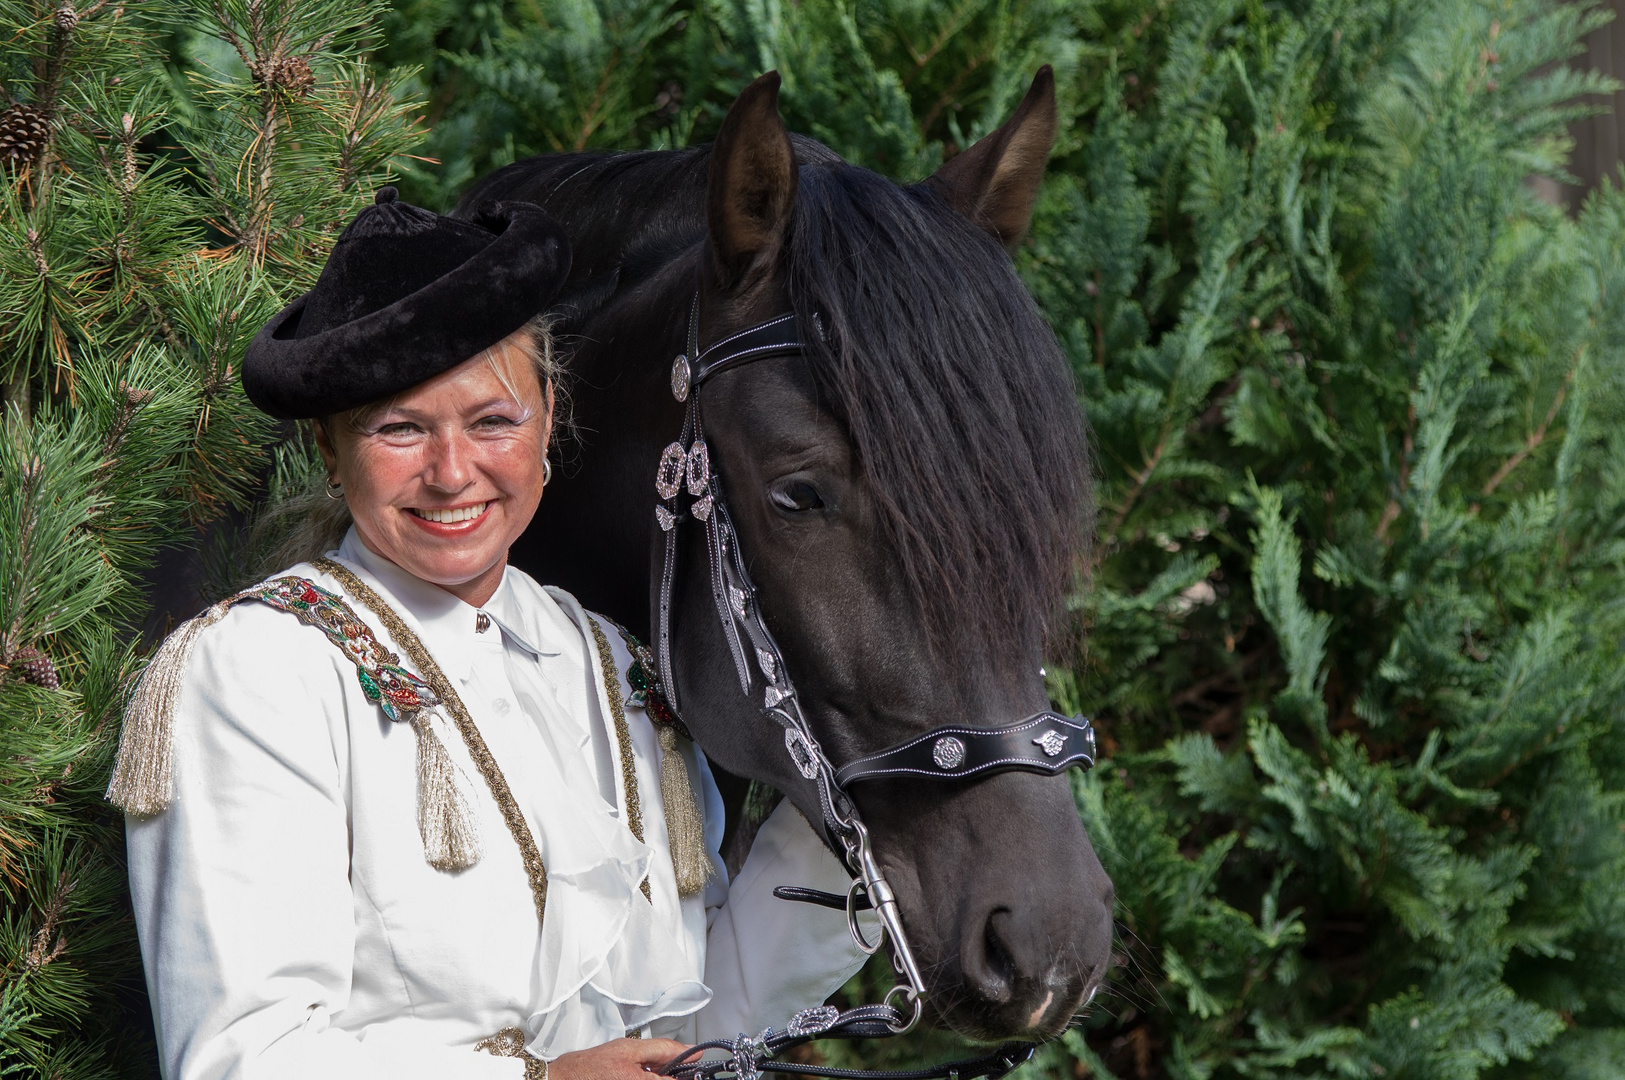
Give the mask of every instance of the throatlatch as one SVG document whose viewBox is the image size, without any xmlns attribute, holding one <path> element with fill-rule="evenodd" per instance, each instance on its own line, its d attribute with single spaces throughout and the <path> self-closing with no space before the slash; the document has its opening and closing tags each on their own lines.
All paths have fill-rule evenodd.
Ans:
<svg viewBox="0 0 1625 1080">
<path fill-rule="evenodd" d="M 774 891 L 784 899 L 844 907 L 855 943 L 871 955 L 890 941 L 892 963 L 900 979 L 881 1003 L 842 1011 L 827 1006 L 798 1013 L 783 1030 L 697 1046 L 662 1070 L 683 1080 L 711 1080 L 724 1075 L 753 1080 L 763 1071 L 852 1079 L 909 1080 L 999 1078 L 1029 1058 L 1032 1045 L 1011 1042 L 984 1056 L 925 1070 L 892 1073 L 834 1069 L 776 1061 L 777 1056 L 814 1038 L 866 1038 L 902 1034 L 916 1026 L 923 1012 L 924 981 L 906 935 L 897 901 L 874 855 L 871 839 L 846 788 L 862 780 L 901 776 L 958 782 L 1015 770 L 1054 775 L 1074 766 L 1092 767 L 1097 749 L 1090 721 L 1046 711 L 997 728 L 945 725 L 837 769 L 824 751 L 804 715 L 781 652 L 765 623 L 704 435 L 698 390 L 714 375 L 760 359 L 805 353 L 796 315 L 785 314 L 729 336 L 700 351 L 697 293 L 688 318 L 686 350 L 671 367 L 672 396 L 687 406 L 680 436 L 664 450 L 657 470 L 655 514 L 664 539 L 653 637 L 664 700 L 681 715 L 673 671 L 672 624 L 681 526 L 691 520 L 705 533 L 712 595 L 742 693 L 753 697 L 760 678 L 762 712 L 783 728 L 785 748 L 800 775 L 816 785 L 825 833 L 844 850 L 844 861 L 854 879 L 845 899 L 793 887 Z M 868 942 L 858 924 L 857 913 L 872 908 L 881 923 L 881 938 Z M 693 1060 L 707 1049 L 729 1051 L 726 1059 Z"/>
</svg>

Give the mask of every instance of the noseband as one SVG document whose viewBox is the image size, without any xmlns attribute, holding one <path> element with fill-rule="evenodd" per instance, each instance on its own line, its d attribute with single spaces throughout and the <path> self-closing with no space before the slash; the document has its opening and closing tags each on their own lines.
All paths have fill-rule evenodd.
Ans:
<svg viewBox="0 0 1625 1080">
<path fill-rule="evenodd" d="M 672 655 L 672 624 L 680 538 L 685 524 L 694 521 L 705 533 L 712 596 L 742 693 L 759 698 L 764 714 L 783 728 L 785 748 L 800 775 L 816 784 L 826 834 L 840 841 L 853 882 L 845 899 L 803 889 L 780 889 L 782 897 L 845 908 L 858 947 L 873 954 L 890 938 L 893 965 L 901 979 L 880 1004 L 841 1012 L 826 1007 L 797 1014 L 786 1031 L 716 1045 L 734 1052 L 730 1061 L 673 1063 L 672 1073 L 690 1079 L 729 1071 L 746 1080 L 763 1070 L 807 1072 L 767 1063 L 778 1054 L 813 1037 L 899 1035 L 913 1028 L 921 1016 L 925 985 L 904 930 L 898 905 L 873 853 L 869 834 L 847 789 L 856 782 L 887 778 L 964 781 L 1015 770 L 1054 776 L 1074 766 L 1093 767 L 1096 749 L 1090 721 L 1045 711 L 994 729 L 949 724 L 907 739 L 888 749 L 836 767 L 808 725 L 782 654 L 764 620 L 705 438 L 698 392 L 715 375 L 763 359 L 804 354 L 797 317 L 790 312 L 726 337 L 700 351 L 697 294 L 688 319 L 686 350 L 671 365 L 671 392 L 686 408 L 680 438 L 665 448 L 656 473 L 656 518 L 664 539 L 655 628 L 655 653 L 666 703 L 680 714 Z M 986 1057 L 917 1075 L 1000 1076 L 1027 1058 L 1005 1046 Z M 871 906 L 881 921 L 883 938 L 870 944 L 860 931 L 855 913 Z"/>
</svg>

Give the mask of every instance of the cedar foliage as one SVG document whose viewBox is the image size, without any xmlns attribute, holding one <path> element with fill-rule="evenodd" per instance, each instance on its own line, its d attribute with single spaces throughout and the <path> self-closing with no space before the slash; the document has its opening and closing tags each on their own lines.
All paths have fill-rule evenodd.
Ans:
<svg viewBox="0 0 1625 1080">
<path fill-rule="evenodd" d="M 1625 641 L 1624 193 L 1606 184 L 1573 220 L 1533 198 L 1526 177 L 1563 175 L 1567 123 L 1602 81 L 1562 67 L 1600 17 L 1591 7 L 1516 0 L 957 0 L 699 0 L 557 0 L 483 5 L 466 21 L 450 0 L 397 0 L 384 60 L 421 65 L 434 128 L 409 194 L 448 206 L 466 179 L 529 153 L 571 148 L 681 145 L 712 133 L 733 94 L 762 69 L 782 70 L 786 121 L 866 166 L 912 181 L 1007 116 L 1040 62 L 1055 64 L 1066 117 L 1037 221 L 1017 262 L 1072 357 L 1104 472 L 1098 558 L 1074 599 L 1084 644 L 1050 668 L 1056 703 L 1094 715 L 1110 758 L 1077 785 L 1079 807 L 1119 892 L 1120 960 L 1094 1009 L 1030 1068 L 1055 1076 L 1611 1077 L 1625 1075 Z M 861 1049 L 870 1064 L 946 1046 Z"/>
<path fill-rule="evenodd" d="M 0 1076 L 70 1078 L 153 1075 L 150 1029 L 123 874 L 123 822 L 103 801 L 124 697 L 141 655 L 136 633 L 150 606 L 142 584 L 161 548 L 196 546 L 199 528 L 252 500 L 274 428 L 242 395 L 236 368 L 251 336 L 293 291 L 312 282 L 336 230 L 381 180 L 388 161 L 415 140 L 392 77 L 371 71 L 361 56 L 374 40 L 377 9 L 335 2 L 166 0 L 145 5 L 0 0 L 0 536 Z M 193 611 L 200 598 L 169 595 L 168 610 Z"/>
</svg>

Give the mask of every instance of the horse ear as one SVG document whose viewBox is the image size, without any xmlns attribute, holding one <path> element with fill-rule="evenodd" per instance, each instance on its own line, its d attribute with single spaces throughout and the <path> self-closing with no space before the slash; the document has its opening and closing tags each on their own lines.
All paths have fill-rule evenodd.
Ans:
<svg viewBox="0 0 1625 1080">
<path fill-rule="evenodd" d="M 742 91 L 728 112 L 713 146 L 708 178 L 708 224 L 711 264 L 718 286 L 726 291 L 774 268 L 793 208 L 797 186 L 797 168 L 789 136 L 778 110 L 779 74 L 774 70 L 758 78 Z"/>
<path fill-rule="evenodd" d="M 938 171 L 924 182 L 955 208 L 999 239 L 1008 248 L 1014 248 L 1027 233 L 1048 157 L 1057 132 L 1057 113 L 1053 69 L 1047 65 L 1041 67 L 1021 104 L 1003 125 L 945 163 Z"/>
</svg>

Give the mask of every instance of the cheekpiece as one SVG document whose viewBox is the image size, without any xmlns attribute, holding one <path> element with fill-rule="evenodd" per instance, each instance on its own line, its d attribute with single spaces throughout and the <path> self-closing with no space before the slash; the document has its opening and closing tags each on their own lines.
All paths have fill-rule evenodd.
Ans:
<svg viewBox="0 0 1625 1080">
<path fill-rule="evenodd" d="M 399 201 L 394 187 L 383 187 L 340 235 L 313 289 L 284 308 L 256 335 L 243 360 L 242 385 L 253 404 L 278 418 L 303 419 L 329 415 L 398 394 L 458 365 L 503 340 L 549 306 L 566 279 L 572 259 L 564 229 L 542 207 L 526 202 L 497 202 L 484 207 L 468 219 L 446 217 Z"/>
</svg>

